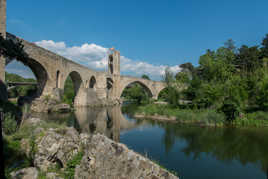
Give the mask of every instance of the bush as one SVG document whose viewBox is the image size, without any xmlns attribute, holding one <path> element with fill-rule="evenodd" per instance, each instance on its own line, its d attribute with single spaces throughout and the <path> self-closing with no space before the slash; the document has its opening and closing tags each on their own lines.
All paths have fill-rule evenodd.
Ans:
<svg viewBox="0 0 268 179">
<path fill-rule="evenodd" d="M 253 113 L 247 114 L 247 118 L 249 119 L 260 120 L 264 120 L 268 121 L 268 113 L 266 112 L 260 111 L 258 111 Z"/>
<path fill-rule="evenodd" d="M 11 113 L 6 113 L 4 117 L 3 126 L 3 130 L 5 134 L 10 135 L 16 132 L 17 128 L 17 123 L 15 119 L 15 115 L 14 117 Z"/>
<path fill-rule="evenodd" d="M 79 152 L 74 156 L 72 160 L 70 160 L 67 162 L 67 166 L 64 173 L 65 173 L 65 177 L 68 178 L 74 178 L 75 169 L 76 165 L 79 165 L 81 161 L 84 154 L 81 150 L 80 152 Z"/>
</svg>

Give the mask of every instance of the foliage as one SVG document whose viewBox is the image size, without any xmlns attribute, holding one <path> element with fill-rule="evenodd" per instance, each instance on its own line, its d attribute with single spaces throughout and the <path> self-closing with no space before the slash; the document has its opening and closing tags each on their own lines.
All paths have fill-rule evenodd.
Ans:
<svg viewBox="0 0 268 179">
<path fill-rule="evenodd" d="M 9 98 L 15 98 L 21 96 L 31 96 L 35 94 L 37 89 L 36 86 L 18 86 L 8 91 L 8 94 Z M 18 75 L 9 73 L 6 72 L 5 75 L 6 81 L 9 82 L 36 82 L 36 80 L 31 78 L 24 78 Z"/>
<path fill-rule="evenodd" d="M 143 114 L 146 116 L 151 116 L 158 115 L 170 117 L 176 117 L 176 118 L 179 122 L 188 123 L 196 123 L 202 125 L 214 125 L 221 126 L 223 125 L 225 121 L 225 117 L 222 113 L 218 113 L 218 112 L 214 110 L 200 109 L 195 110 L 189 109 L 185 109 L 173 108 L 168 105 L 167 105 L 147 104 L 149 105 L 138 106 L 134 109 L 133 107 L 131 108 L 135 110 L 134 114 Z"/>
<path fill-rule="evenodd" d="M 129 86 L 125 88 L 122 94 L 122 98 L 123 96 L 126 100 L 130 100 L 134 101 L 139 104 L 146 103 L 150 102 L 149 101 L 150 94 L 149 93 L 149 92 L 144 89 L 146 87 L 143 87 L 139 84 L 137 83 L 133 83 L 135 84 L 130 84 Z"/>
<path fill-rule="evenodd" d="M 160 97 L 171 104 L 175 108 L 183 108 L 178 101 L 182 100 L 191 101 L 185 108 L 198 109 L 211 109 L 221 113 L 225 114 L 227 120 L 232 121 L 238 118 L 242 113 L 258 111 L 264 111 L 268 110 L 268 71 L 267 67 L 268 63 L 268 33 L 262 42 L 261 47 L 257 46 L 250 47 L 243 45 L 239 48 L 236 47 L 234 41 L 230 39 L 221 47 L 215 51 L 207 50 L 205 54 L 200 57 L 199 62 L 199 66 L 195 67 L 190 63 L 187 63 L 180 65 L 181 69 L 175 76 L 167 69 L 164 79 L 168 87 Z"/>
<path fill-rule="evenodd" d="M 140 77 L 144 79 L 150 80 L 149 76 L 145 74 L 144 74 Z"/>
<path fill-rule="evenodd" d="M 72 159 L 67 162 L 67 167 L 65 169 L 65 173 L 64 171 L 65 177 L 66 178 L 74 178 L 75 169 L 76 165 L 79 165 L 81 161 L 84 154 L 84 153 L 85 152 L 81 151 L 77 153 Z"/>
<path fill-rule="evenodd" d="M 24 61 L 26 60 L 28 56 L 24 50 L 23 51 L 24 46 L 21 41 L 15 42 L 14 41 L 10 39 L 5 39 L 0 33 L 0 54 L 2 54 L 6 57 L 13 59 L 16 59 L 23 62 Z"/>
<path fill-rule="evenodd" d="M 11 137 L 5 137 L 3 140 L 3 154 L 5 157 L 5 173 L 6 177 L 10 177 L 10 173 L 13 171 L 20 170 L 18 169 L 26 168 L 32 166 L 31 160 L 21 151 L 20 142 L 20 140 L 15 140 Z"/>
<path fill-rule="evenodd" d="M 68 104 L 71 105 L 72 105 L 75 97 L 75 94 L 73 82 L 70 76 L 66 79 L 66 81 L 64 87 L 63 102 Z"/>
<path fill-rule="evenodd" d="M 4 121 L 2 122 L 3 124 L 2 128 L 4 133 L 7 135 L 10 135 L 16 132 L 17 128 L 17 121 L 15 120 L 15 116 L 10 113 L 6 113 L 4 117 Z"/>
</svg>

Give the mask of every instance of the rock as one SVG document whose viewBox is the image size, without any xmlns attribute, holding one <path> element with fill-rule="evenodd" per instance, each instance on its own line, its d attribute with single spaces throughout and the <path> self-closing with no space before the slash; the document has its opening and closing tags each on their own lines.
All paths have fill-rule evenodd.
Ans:
<svg viewBox="0 0 268 179">
<path fill-rule="evenodd" d="M 51 108 L 59 102 L 56 100 L 55 100 L 49 96 L 43 96 L 39 98 L 36 98 L 36 99 L 32 101 L 31 106 L 31 110 L 35 112 L 41 113 L 43 112 L 48 113 Z"/>
<path fill-rule="evenodd" d="M 25 120 L 23 124 L 24 125 L 32 126 L 36 126 L 40 125 L 41 121 L 42 122 L 40 118 L 29 118 Z"/>
<path fill-rule="evenodd" d="M 70 105 L 62 103 L 58 100 L 53 97 L 47 96 L 43 96 L 39 98 L 38 98 L 33 101 L 32 100 L 31 106 L 31 110 L 38 113 L 42 113 L 57 112 L 67 112 L 71 111 L 71 109 Z"/>
<path fill-rule="evenodd" d="M 178 178 L 162 168 L 148 159 L 130 150 L 124 145 L 113 141 L 109 139 L 105 136 L 99 134 L 93 135 L 85 148 L 86 150 L 81 162 L 80 165 L 76 166 L 75 173 L 75 179 L 84 178 L 161 178 L 172 179 Z"/>
<path fill-rule="evenodd" d="M 41 140 L 36 140 L 37 144 L 37 150 L 34 157 L 34 165 L 39 168 L 43 171 L 47 171 L 48 168 L 51 167 L 58 165 L 61 167 L 66 167 L 67 162 L 72 159 L 73 156 L 78 152 L 79 148 L 79 135 L 77 131 L 73 128 L 71 127 L 65 127 L 67 128 L 59 129 L 49 129 Z"/>
<path fill-rule="evenodd" d="M 29 139 L 27 139 L 23 138 L 20 142 L 20 146 L 22 151 L 24 152 L 22 153 L 25 153 L 28 158 L 30 158 L 31 148 Z"/>
<path fill-rule="evenodd" d="M 46 176 L 47 179 L 64 179 L 60 177 L 59 177 L 57 173 L 55 173 L 49 172 L 51 173 L 47 173 Z"/>
<path fill-rule="evenodd" d="M 46 177 L 53 179 L 59 179 L 60 177 L 57 172 L 53 172 L 47 173 L 51 169 L 56 168 L 62 172 L 64 172 L 67 166 L 68 161 L 72 160 L 82 149 L 83 151 L 83 156 L 80 162 L 76 157 L 75 164 L 75 170 L 74 177 L 75 179 L 86 178 L 130 178 L 159 178 L 172 179 L 178 178 L 162 168 L 148 159 L 139 154 L 129 149 L 124 145 L 111 140 L 104 135 L 98 134 L 90 135 L 85 133 L 79 134 L 73 127 L 60 128 L 43 130 L 44 135 L 39 135 L 35 132 L 32 133 L 36 135 L 35 142 L 33 160 L 34 166 L 42 171 L 46 173 Z M 38 176 L 38 171 L 34 168 L 17 171 L 13 173 L 13 176 L 26 176 L 25 179 L 29 174 L 32 177 Z M 33 153 L 29 151 L 29 140 L 21 140 L 21 145 L 25 147 L 24 152 L 33 154 Z"/>
<path fill-rule="evenodd" d="M 63 113 L 71 111 L 71 108 L 69 104 L 68 104 L 60 103 L 62 104 L 58 104 L 53 106 L 49 109 L 48 108 L 48 112 L 58 112 Z"/>
<path fill-rule="evenodd" d="M 14 179 L 37 179 L 38 177 L 38 173 L 39 173 L 37 169 L 33 167 L 29 167 L 31 168 L 25 168 L 11 173 L 11 178 Z"/>
</svg>

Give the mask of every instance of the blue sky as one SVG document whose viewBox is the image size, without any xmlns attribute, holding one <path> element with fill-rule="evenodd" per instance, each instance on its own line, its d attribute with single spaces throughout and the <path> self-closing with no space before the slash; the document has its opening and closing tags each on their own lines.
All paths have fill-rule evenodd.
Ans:
<svg viewBox="0 0 268 179">
<path fill-rule="evenodd" d="M 214 0 L 115 0 L 97 0 L 93 1 L 81 0 L 72 1 L 64 0 L 54 0 L 38 1 L 34 0 L 20 1 L 7 0 L 7 31 L 17 35 L 26 39 L 74 60 L 95 69 L 102 70 L 105 63 L 100 64 L 95 62 L 104 58 L 103 50 L 113 46 L 120 51 L 123 58 L 123 68 L 122 73 L 138 76 L 143 73 L 148 73 L 153 79 L 159 79 L 160 71 L 166 66 L 172 66 L 175 72 L 178 69 L 176 65 L 187 62 L 191 62 L 197 66 L 199 57 L 208 49 L 215 49 L 221 46 L 227 39 L 232 38 L 239 47 L 241 44 L 252 45 L 260 44 L 262 39 L 268 31 L 268 15 L 267 10 L 268 4 L 268 0 L 226 0 L 222 1 Z M 83 54 L 77 54 L 79 52 Z"/>
</svg>

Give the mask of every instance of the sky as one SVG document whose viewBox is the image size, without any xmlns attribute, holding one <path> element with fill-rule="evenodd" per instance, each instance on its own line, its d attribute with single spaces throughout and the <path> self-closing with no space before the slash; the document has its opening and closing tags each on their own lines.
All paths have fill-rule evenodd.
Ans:
<svg viewBox="0 0 268 179">
<path fill-rule="evenodd" d="M 74 1 L 68 0 L 50 0 L 42 1 L 33 0 L 21 1 L 7 0 L 7 31 L 52 51 L 69 58 L 74 61 L 94 69 L 102 71 L 106 69 L 107 59 L 106 61 L 107 48 L 114 47 L 121 52 L 121 73 L 126 75 L 141 76 L 143 73 L 149 75 L 152 79 L 159 80 L 163 74 L 166 67 L 169 66 L 174 73 L 180 70 L 179 65 L 188 62 L 198 65 L 199 57 L 209 49 L 214 50 L 222 46 L 229 38 L 233 39 L 238 47 L 243 44 L 248 45 L 259 45 L 264 37 L 268 32 L 268 15 L 267 10 L 268 4 L 267 0 L 163 0 L 78 0 Z M 13 63 L 7 66 L 7 71 L 21 74 L 25 76 L 32 76 L 29 72 L 24 71 L 18 63 Z"/>
</svg>

